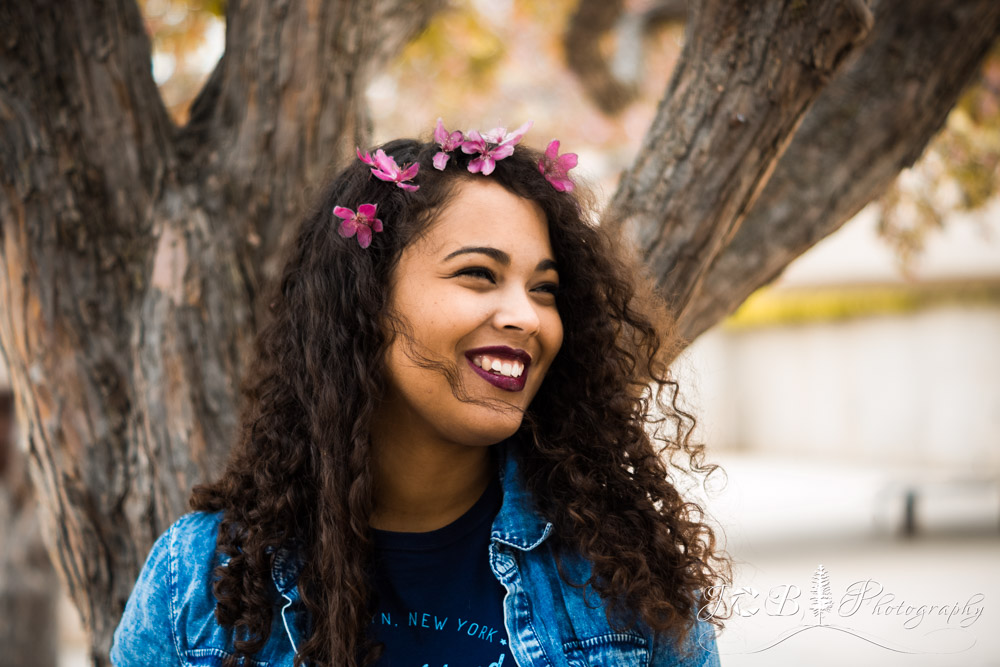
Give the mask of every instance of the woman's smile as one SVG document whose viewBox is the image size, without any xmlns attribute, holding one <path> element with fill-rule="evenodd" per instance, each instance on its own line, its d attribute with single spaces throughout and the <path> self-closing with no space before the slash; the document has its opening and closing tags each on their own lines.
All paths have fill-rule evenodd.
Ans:
<svg viewBox="0 0 1000 667">
<path fill-rule="evenodd" d="M 474 371 L 488 382 L 502 389 L 509 391 L 520 391 L 524 388 L 531 359 L 530 355 L 523 350 L 514 349 L 504 346 L 492 346 L 467 351 L 466 355 Z"/>
</svg>

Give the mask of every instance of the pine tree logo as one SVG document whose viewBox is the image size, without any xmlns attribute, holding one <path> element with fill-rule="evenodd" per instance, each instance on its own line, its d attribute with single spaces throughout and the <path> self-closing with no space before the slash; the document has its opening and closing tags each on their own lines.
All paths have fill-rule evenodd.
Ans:
<svg viewBox="0 0 1000 667">
<path fill-rule="evenodd" d="M 812 577 L 811 598 L 810 597 L 812 613 L 818 618 L 818 624 L 823 625 L 823 614 L 831 611 L 833 607 L 833 600 L 831 592 L 829 576 L 822 564 L 820 564 Z"/>
</svg>

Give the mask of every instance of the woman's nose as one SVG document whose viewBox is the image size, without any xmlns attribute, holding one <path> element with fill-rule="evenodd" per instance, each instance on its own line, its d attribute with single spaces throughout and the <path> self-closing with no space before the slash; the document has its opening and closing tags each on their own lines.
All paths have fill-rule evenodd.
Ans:
<svg viewBox="0 0 1000 667">
<path fill-rule="evenodd" d="M 518 287 L 503 290 L 494 318 L 496 326 L 502 329 L 516 329 L 531 335 L 538 334 L 541 322 L 538 311 L 539 306 L 532 300 L 531 296 L 524 288 Z"/>
</svg>

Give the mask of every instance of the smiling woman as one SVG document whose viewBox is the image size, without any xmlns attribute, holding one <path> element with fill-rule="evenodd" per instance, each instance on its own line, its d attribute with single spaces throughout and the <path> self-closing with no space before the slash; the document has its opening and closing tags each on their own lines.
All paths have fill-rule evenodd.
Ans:
<svg viewBox="0 0 1000 667">
<path fill-rule="evenodd" d="M 390 415 L 392 420 L 378 420 L 397 432 L 378 436 L 387 443 L 428 440 L 465 444 L 492 445 L 514 433 L 562 344 L 563 330 L 556 303 L 558 278 L 544 213 L 536 203 L 515 196 L 496 183 L 479 179 L 458 184 L 452 199 L 418 241 L 405 248 L 392 278 L 390 310 L 413 335 L 396 337 L 387 357 L 388 394 L 379 412 Z M 462 400 L 458 400 L 447 377 L 412 362 L 419 355 L 454 363 Z"/>
<path fill-rule="evenodd" d="M 559 154 L 556 141 L 544 155 L 517 145 L 529 124 L 515 131 L 447 133 L 439 123 L 436 142 L 394 141 L 352 163 L 332 181 L 315 212 L 302 224 L 273 293 L 271 315 L 259 335 L 239 432 L 227 469 L 218 482 L 193 490 L 192 509 L 156 542 L 126 608 L 111 655 L 115 664 L 406 665 L 707 665 L 717 664 L 713 626 L 697 612 L 712 602 L 711 589 L 728 578 L 728 564 L 696 505 L 686 502 L 669 480 L 669 468 L 705 473 L 701 447 L 688 442 L 694 419 L 676 407 L 676 385 L 666 369 L 676 342 L 665 310 L 605 233 L 589 223 L 569 173 L 576 156 Z"/>
</svg>

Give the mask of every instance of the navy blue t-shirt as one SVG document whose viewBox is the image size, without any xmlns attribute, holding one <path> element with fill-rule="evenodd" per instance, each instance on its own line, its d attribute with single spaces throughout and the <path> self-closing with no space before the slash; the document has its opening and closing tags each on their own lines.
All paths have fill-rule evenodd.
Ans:
<svg viewBox="0 0 1000 667">
<path fill-rule="evenodd" d="M 373 637 L 385 643 L 385 651 L 376 665 L 389 667 L 516 667 L 509 650 L 503 614 L 504 588 L 497 580 L 489 566 L 488 552 L 492 523 L 501 505 L 502 495 L 498 478 L 494 477 L 478 501 L 462 516 L 447 526 L 430 532 L 412 533 L 373 530 L 375 546 L 375 586 L 379 601 L 371 626 Z"/>
</svg>

